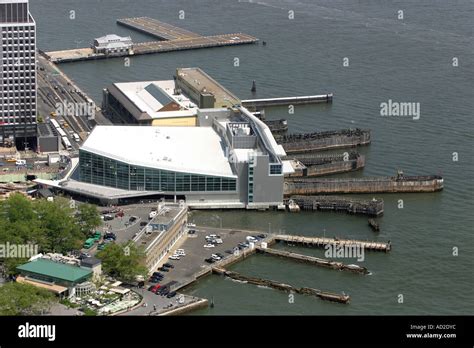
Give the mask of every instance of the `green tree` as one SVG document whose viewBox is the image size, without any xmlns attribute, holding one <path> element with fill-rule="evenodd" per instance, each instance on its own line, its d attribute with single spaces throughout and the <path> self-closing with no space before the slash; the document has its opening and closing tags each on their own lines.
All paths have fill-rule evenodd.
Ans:
<svg viewBox="0 0 474 348">
<path fill-rule="evenodd" d="M 78 211 L 76 215 L 80 228 L 80 229 L 84 236 L 86 236 L 92 232 L 96 228 L 101 225 L 101 220 L 99 212 L 96 206 L 89 204 L 79 204 Z"/>
<path fill-rule="evenodd" d="M 46 200 L 40 200 L 36 202 L 35 206 L 38 216 L 38 223 L 44 237 L 40 248 L 45 252 L 53 252 L 64 253 L 79 248 L 84 237 L 81 232 L 78 222 L 74 216 L 74 211 L 69 206 L 69 201 L 65 199 L 56 199 L 53 203 Z"/>
<path fill-rule="evenodd" d="M 102 262 L 103 271 L 111 276 L 126 282 L 133 282 L 138 274 L 146 278 L 147 273 L 147 269 L 144 265 L 144 252 L 133 243 L 122 243 L 120 244 L 109 244 L 96 255 Z"/>
<path fill-rule="evenodd" d="M 56 297 L 51 293 L 43 289 L 41 289 L 31 285 L 18 283 L 14 282 L 10 282 L 0 287 L 0 315 L 14 316 L 21 315 L 38 315 L 49 309 L 53 303 L 57 301 Z"/>
</svg>

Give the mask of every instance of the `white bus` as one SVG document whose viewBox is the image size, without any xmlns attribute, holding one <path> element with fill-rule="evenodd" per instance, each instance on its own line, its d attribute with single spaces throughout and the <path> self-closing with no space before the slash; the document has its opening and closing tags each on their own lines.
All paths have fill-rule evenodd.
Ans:
<svg viewBox="0 0 474 348">
<path fill-rule="evenodd" d="M 60 129 L 60 126 L 58 122 L 54 119 L 50 119 L 50 123 L 52 124 L 55 129 Z"/>
<path fill-rule="evenodd" d="M 63 129 L 59 128 L 58 127 L 57 131 L 61 138 L 63 137 L 67 137 L 67 135 Z"/>
<path fill-rule="evenodd" d="M 66 136 L 63 136 L 62 139 L 62 143 L 65 149 L 70 150 L 72 150 L 72 146 L 70 142 Z"/>
</svg>

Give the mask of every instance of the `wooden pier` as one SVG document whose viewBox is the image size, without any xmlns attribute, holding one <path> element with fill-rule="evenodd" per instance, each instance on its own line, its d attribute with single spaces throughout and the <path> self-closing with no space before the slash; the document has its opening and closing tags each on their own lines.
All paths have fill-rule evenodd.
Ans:
<svg viewBox="0 0 474 348">
<path fill-rule="evenodd" d="M 126 18 L 117 20 L 117 24 L 128 27 L 159 39 L 162 40 L 173 40 L 182 39 L 197 38 L 202 36 L 192 32 L 185 29 L 174 26 L 149 17 L 136 17 L 134 18 Z"/>
<path fill-rule="evenodd" d="M 383 214 L 384 210 L 384 203 L 382 199 L 361 200 L 336 196 L 306 196 L 299 195 L 295 196 L 291 196 L 290 199 L 293 203 L 298 205 L 301 210 L 312 211 L 326 211 L 345 212 L 349 214 L 360 214 L 372 216 L 379 216 Z"/>
<path fill-rule="evenodd" d="M 363 248 L 366 250 L 387 252 L 391 250 L 391 243 L 369 241 L 353 240 L 335 238 L 319 237 L 311 237 L 288 235 L 275 235 L 274 238 L 275 241 L 286 242 L 292 244 L 299 244 L 307 246 L 316 247 L 325 247 L 326 245 L 347 246 L 358 246 Z"/>
<path fill-rule="evenodd" d="M 277 142 L 283 146 L 287 154 L 300 153 L 340 148 L 352 147 L 370 144 L 371 140 L 371 134 L 370 130 L 358 129 L 348 129 L 336 131 L 329 131 L 298 134 L 292 134 L 277 136 L 275 138 Z"/>
<path fill-rule="evenodd" d="M 362 274 L 368 274 L 369 272 L 367 268 L 355 265 L 347 265 L 343 263 L 334 261 L 328 259 L 324 259 L 295 253 L 269 248 L 256 247 L 257 252 L 264 253 L 275 256 L 287 258 L 292 260 L 311 264 L 323 267 L 339 270 Z"/>
<path fill-rule="evenodd" d="M 241 102 L 244 107 L 251 109 L 256 109 L 274 106 L 295 105 L 304 104 L 327 103 L 331 103 L 333 98 L 333 93 L 328 94 L 305 96 L 286 97 L 272 98 L 256 99 L 242 100 Z"/>
<path fill-rule="evenodd" d="M 246 276 L 236 272 L 230 271 L 220 268 L 213 268 L 213 273 L 225 276 L 235 280 L 240 281 L 259 286 L 262 286 L 286 292 L 291 292 L 295 293 L 315 296 L 319 298 L 324 300 L 346 304 L 350 302 L 350 296 L 344 294 L 340 294 L 323 291 L 322 290 L 304 287 L 302 288 L 298 288 L 288 284 L 282 283 L 276 281 L 270 280 L 254 277 Z"/>
<path fill-rule="evenodd" d="M 297 155 L 289 156 L 285 159 L 291 159 L 295 165 L 293 165 L 295 172 L 285 176 L 291 178 L 314 177 L 349 172 L 359 170 L 365 167 L 365 157 L 356 152 L 352 152 L 346 156 L 345 154 L 335 155 Z"/>
<path fill-rule="evenodd" d="M 258 39 L 250 35 L 242 33 L 238 33 L 207 36 L 203 36 L 181 28 L 147 17 L 135 17 L 116 20 L 118 24 L 128 27 L 146 34 L 160 40 L 133 44 L 133 49 L 128 53 L 109 55 L 102 53 L 95 53 L 93 48 L 80 48 L 50 52 L 46 53 L 50 61 L 54 63 L 62 63 L 102 59 L 159 53 L 206 48 L 238 45 L 258 43 Z"/>
<path fill-rule="evenodd" d="M 376 177 L 360 178 L 338 179 L 315 179 L 311 178 L 305 179 L 299 179 L 289 178 L 285 179 L 284 188 L 284 196 L 303 195 L 335 194 L 358 193 L 423 193 L 439 191 L 443 189 L 443 178 L 437 175 L 425 176 L 404 176 L 399 174 L 394 177 Z"/>
</svg>

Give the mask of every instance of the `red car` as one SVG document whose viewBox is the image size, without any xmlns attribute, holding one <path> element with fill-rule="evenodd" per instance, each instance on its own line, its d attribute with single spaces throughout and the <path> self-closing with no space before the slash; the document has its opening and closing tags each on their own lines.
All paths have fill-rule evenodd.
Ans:
<svg viewBox="0 0 474 348">
<path fill-rule="evenodd" d="M 161 285 L 157 284 L 158 285 L 153 285 L 155 286 L 151 287 L 150 291 L 154 293 L 155 293 L 160 289 Z"/>
</svg>

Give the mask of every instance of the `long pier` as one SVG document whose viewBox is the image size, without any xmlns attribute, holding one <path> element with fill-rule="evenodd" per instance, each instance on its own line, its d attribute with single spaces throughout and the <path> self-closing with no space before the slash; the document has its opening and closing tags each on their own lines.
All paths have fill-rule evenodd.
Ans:
<svg viewBox="0 0 474 348">
<path fill-rule="evenodd" d="M 139 55 L 161 53 L 186 50 L 248 44 L 258 43 L 258 39 L 250 35 L 242 33 L 237 33 L 207 36 L 203 36 L 192 32 L 185 29 L 174 26 L 149 17 L 135 17 L 116 20 L 118 24 L 128 27 L 154 37 L 161 41 L 154 41 L 138 43 L 133 43 L 133 49 L 128 52 L 110 55 L 103 53 L 96 53 L 93 48 L 79 48 L 67 50 L 55 51 L 46 53 L 52 63 L 63 63 L 121 57 L 127 57 Z"/>
<path fill-rule="evenodd" d="M 202 36 L 192 32 L 185 29 L 174 26 L 149 17 L 135 17 L 133 18 L 125 18 L 117 20 L 117 24 L 128 27 L 146 34 L 157 38 L 161 40 L 173 40 L 182 39 L 197 38 Z"/>
<path fill-rule="evenodd" d="M 284 135 L 275 137 L 276 141 L 283 146 L 287 154 L 300 153 L 338 148 L 352 147 L 370 144 L 371 140 L 371 134 L 370 130 L 358 129 L 348 129 L 336 131 L 329 131 L 309 133 Z"/>
<path fill-rule="evenodd" d="M 345 246 L 351 247 L 356 246 L 364 248 L 366 250 L 387 252 L 391 250 L 391 243 L 369 241 L 365 241 L 344 239 L 335 238 L 319 237 L 311 237 L 288 235 L 275 235 L 274 238 L 275 241 L 285 242 L 293 244 L 299 244 L 307 246 L 318 247 L 325 247 L 326 245 Z"/>
<path fill-rule="evenodd" d="M 330 155 L 319 155 L 315 156 L 305 155 L 295 155 L 287 157 L 286 159 L 291 159 L 296 162 L 294 166 L 295 172 L 287 175 L 288 178 L 309 177 L 314 177 L 360 170 L 365 167 L 365 157 L 356 152 L 351 152 L 350 154 Z"/>
<path fill-rule="evenodd" d="M 300 294 L 310 295 L 315 296 L 319 298 L 324 300 L 346 304 L 350 301 L 350 296 L 344 294 L 340 294 L 323 291 L 318 289 L 308 288 L 306 287 L 300 288 L 287 284 L 271 280 L 248 276 L 235 272 L 216 267 L 212 269 L 213 273 L 214 273 L 228 277 L 232 279 L 240 281 L 259 286 L 262 286 L 286 292 L 292 292 Z"/>
<path fill-rule="evenodd" d="M 261 108 L 272 106 L 295 105 L 302 104 L 331 103 L 333 98 L 332 92 L 327 94 L 306 96 L 283 97 L 275 98 L 251 99 L 241 101 L 242 105 L 247 108 L 252 108 L 256 109 Z"/>
<path fill-rule="evenodd" d="M 297 204 L 300 209 L 310 211 L 326 211 L 345 212 L 351 214 L 362 214 L 372 216 L 379 216 L 383 214 L 384 210 L 384 203 L 382 199 L 360 200 L 335 196 L 291 196 L 290 199 L 294 204 Z"/>
<path fill-rule="evenodd" d="M 323 267 L 339 270 L 353 272 L 353 273 L 368 274 L 369 272 L 367 268 L 356 265 L 347 265 L 343 263 L 334 261 L 301 254 L 295 253 L 269 248 L 256 247 L 257 251 L 258 252 L 280 257 L 282 257 L 301 262 L 312 264 Z"/>
<path fill-rule="evenodd" d="M 394 177 L 375 177 L 361 178 L 339 179 L 318 178 L 298 179 L 285 179 L 284 188 L 284 192 L 285 196 L 302 195 L 361 193 L 422 193 L 439 191 L 443 189 L 443 178 L 437 175 L 425 176 L 404 176 L 400 174 Z"/>
</svg>

